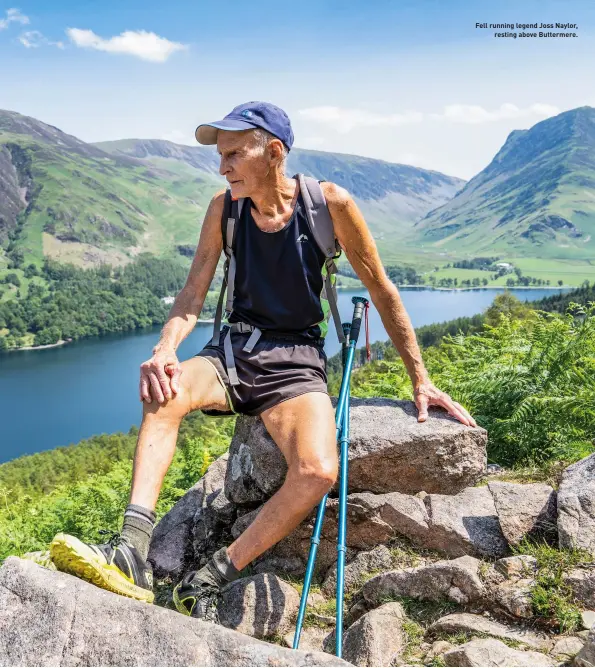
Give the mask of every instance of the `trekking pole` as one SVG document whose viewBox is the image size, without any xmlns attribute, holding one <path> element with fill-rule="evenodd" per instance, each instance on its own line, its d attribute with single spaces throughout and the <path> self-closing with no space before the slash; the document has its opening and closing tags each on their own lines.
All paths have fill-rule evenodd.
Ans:
<svg viewBox="0 0 595 668">
<path fill-rule="evenodd" d="M 340 432 L 340 446 L 339 502 L 337 548 L 336 600 L 336 623 L 335 636 L 336 654 L 339 659 L 342 655 L 343 637 L 344 578 L 344 574 L 346 551 L 346 528 L 348 477 L 349 412 L 350 386 L 350 374 L 347 378 L 346 405 L 343 415 L 343 420 Z M 351 323 L 343 323 L 342 326 L 346 341 L 343 345 L 343 367 L 347 366 L 347 358 L 351 336 Z"/>
<path fill-rule="evenodd" d="M 349 379 L 353 365 L 354 352 L 361 325 L 362 315 L 369 300 L 362 297 L 352 297 L 354 308 L 353 318 L 350 330 L 350 339 L 347 350 L 340 391 L 335 414 L 336 424 L 336 439 L 338 440 L 342 430 L 344 413 L 348 405 L 347 400 L 350 383 Z M 327 492 L 320 503 L 318 509 L 312 536 L 310 550 L 304 580 L 293 643 L 293 649 L 298 649 L 313 572 L 322 528 L 328 495 Z"/>
</svg>

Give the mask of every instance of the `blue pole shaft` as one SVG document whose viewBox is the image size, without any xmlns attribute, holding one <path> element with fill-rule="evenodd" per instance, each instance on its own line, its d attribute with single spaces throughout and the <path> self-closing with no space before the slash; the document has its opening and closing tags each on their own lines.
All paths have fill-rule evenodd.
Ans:
<svg viewBox="0 0 595 668">
<path fill-rule="evenodd" d="M 343 633 L 344 591 L 344 574 L 346 554 L 347 508 L 348 480 L 348 456 L 349 434 L 349 392 L 350 386 L 349 381 L 346 401 L 347 406 L 344 412 L 343 423 L 340 439 L 340 484 L 339 505 L 337 555 L 337 577 L 336 600 L 336 656 L 342 658 Z"/>
<path fill-rule="evenodd" d="M 312 536 L 310 549 L 303 586 L 293 642 L 293 649 L 298 649 L 312 577 L 322 528 L 328 495 L 324 496 L 319 505 L 316 519 Z M 341 387 L 337 404 L 335 416 L 336 420 L 336 439 L 338 440 L 341 432 L 346 402 L 348 398 L 349 384 L 349 378 L 353 362 L 355 347 L 355 341 L 352 346 L 350 342 L 347 352 L 347 357 L 342 379 Z"/>
</svg>

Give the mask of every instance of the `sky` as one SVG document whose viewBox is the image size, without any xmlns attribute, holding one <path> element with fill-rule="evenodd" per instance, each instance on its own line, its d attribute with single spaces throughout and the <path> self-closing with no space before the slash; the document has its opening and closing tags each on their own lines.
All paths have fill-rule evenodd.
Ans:
<svg viewBox="0 0 595 668">
<path fill-rule="evenodd" d="M 296 147 L 361 155 L 425 168 L 468 179 L 488 165 L 513 129 L 525 129 L 551 116 L 583 105 L 595 106 L 595 0 L 330 0 L 302 0 L 286 4 L 271 0 L 160 0 L 52 0 L 0 0 L 0 108 L 32 116 L 89 142 L 127 138 L 157 138 L 193 145 L 196 124 L 220 119 L 237 105 L 250 100 L 266 100 L 284 108 L 292 121 Z M 521 30 L 478 28 L 477 23 L 529 23 L 546 24 L 555 22 L 577 24 L 576 38 L 520 38 Z M 517 37 L 495 38 L 494 32 L 515 32 Z"/>
</svg>

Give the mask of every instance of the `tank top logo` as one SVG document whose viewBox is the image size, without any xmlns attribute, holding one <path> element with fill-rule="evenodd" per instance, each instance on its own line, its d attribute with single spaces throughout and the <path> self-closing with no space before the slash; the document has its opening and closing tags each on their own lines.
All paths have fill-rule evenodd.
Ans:
<svg viewBox="0 0 595 668">
<path fill-rule="evenodd" d="M 308 236 L 305 234 L 301 234 L 297 239 L 298 242 L 303 242 L 308 241 Z"/>
</svg>

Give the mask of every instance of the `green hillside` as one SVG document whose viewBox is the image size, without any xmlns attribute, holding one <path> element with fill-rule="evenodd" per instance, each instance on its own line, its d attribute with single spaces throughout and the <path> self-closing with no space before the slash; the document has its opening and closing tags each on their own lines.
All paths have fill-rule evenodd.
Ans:
<svg viewBox="0 0 595 668">
<path fill-rule="evenodd" d="M 514 130 L 490 164 L 466 184 L 456 197 L 427 215 L 415 225 L 414 241 L 427 249 L 467 257 L 471 254 L 502 254 L 506 258 L 540 258 L 546 260 L 581 260 L 588 264 L 595 254 L 595 108 L 581 107 L 542 121 L 527 130 Z"/>
</svg>

